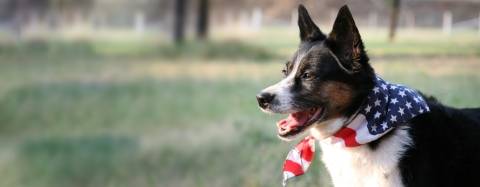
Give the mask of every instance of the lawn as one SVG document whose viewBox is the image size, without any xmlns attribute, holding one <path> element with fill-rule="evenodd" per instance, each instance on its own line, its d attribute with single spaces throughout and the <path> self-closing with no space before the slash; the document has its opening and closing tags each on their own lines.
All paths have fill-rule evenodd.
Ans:
<svg viewBox="0 0 480 187">
<path fill-rule="evenodd" d="M 187 42 L 184 46 L 176 47 L 162 41 L 143 39 L 126 40 L 90 39 L 75 40 L 54 38 L 14 43 L 7 41 L 0 42 L 0 186 L 20 186 L 51 187 L 76 186 L 80 187 L 101 186 L 279 186 L 281 182 L 281 166 L 286 153 L 296 142 L 285 143 L 276 138 L 274 123 L 280 116 L 262 114 L 256 106 L 255 94 L 262 88 L 280 79 L 280 71 L 284 61 L 297 45 L 296 32 L 271 27 L 264 31 L 239 37 L 220 33 L 208 43 Z M 390 44 L 383 41 L 384 32 L 365 36 L 366 45 L 373 57 L 372 62 L 378 73 L 388 80 L 412 86 L 437 97 L 444 103 L 457 107 L 479 107 L 480 76 L 477 72 L 480 68 L 480 38 L 474 32 L 445 37 L 435 31 L 421 31 L 401 35 L 396 43 Z M 329 176 L 317 158 L 310 173 L 291 183 L 291 187 L 312 185 L 329 186 Z"/>
</svg>

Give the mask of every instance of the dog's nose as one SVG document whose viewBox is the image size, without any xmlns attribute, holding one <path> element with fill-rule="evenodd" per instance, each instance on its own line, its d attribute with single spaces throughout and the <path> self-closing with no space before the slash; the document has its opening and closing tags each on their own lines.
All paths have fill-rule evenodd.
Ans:
<svg viewBox="0 0 480 187">
<path fill-rule="evenodd" d="M 259 106 L 264 109 L 272 102 L 275 96 L 276 95 L 267 92 L 263 92 L 261 93 L 256 96 Z"/>
</svg>

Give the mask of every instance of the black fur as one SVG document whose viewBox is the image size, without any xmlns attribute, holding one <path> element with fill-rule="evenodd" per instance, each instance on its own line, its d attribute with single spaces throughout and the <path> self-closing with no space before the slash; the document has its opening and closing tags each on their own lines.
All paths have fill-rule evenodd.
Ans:
<svg viewBox="0 0 480 187">
<path fill-rule="evenodd" d="M 479 186 L 478 181 L 480 176 L 477 169 L 480 168 L 480 124 L 478 121 L 480 114 L 480 109 L 456 109 L 442 105 L 435 101 L 429 100 L 428 103 L 432 112 L 418 116 L 412 120 L 409 132 L 413 141 L 413 145 L 409 147 L 404 155 L 401 159 L 399 165 L 404 185 L 410 187 L 423 186 Z"/>
<path fill-rule="evenodd" d="M 300 35 L 301 41 L 320 41 L 325 39 L 326 37 L 315 24 L 309 15 L 309 14 L 306 8 L 302 5 L 300 5 L 298 9 L 299 16 L 298 23 L 300 30 Z"/>
</svg>

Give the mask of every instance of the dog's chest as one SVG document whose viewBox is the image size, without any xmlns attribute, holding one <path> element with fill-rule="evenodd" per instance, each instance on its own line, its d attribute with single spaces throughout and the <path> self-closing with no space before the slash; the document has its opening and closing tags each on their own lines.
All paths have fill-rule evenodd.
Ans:
<svg viewBox="0 0 480 187">
<path fill-rule="evenodd" d="M 380 144 L 377 149 L 373 150 L 366 145 L 353 148 L 336 147 L 329 143 L 325 142 L 320 143 L 322 151 L 322 159 L 331 175 L 333 183 L 335 187 L 349 187 L 353 186 L 364 187 L 401 187 L 403 186 L 398 165 L 399 160 L 405 150 L 407 144 L 410 144 L 410 139 L 406 130 L 396 130 L 393 136 L 389 137 Z"/>
</svg>

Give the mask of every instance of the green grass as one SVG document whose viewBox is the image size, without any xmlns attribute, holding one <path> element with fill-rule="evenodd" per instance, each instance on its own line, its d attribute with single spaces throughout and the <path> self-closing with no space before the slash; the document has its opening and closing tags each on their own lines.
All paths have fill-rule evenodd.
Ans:
<svg viewBox="0 0 480 187">
<path fill-rule="evenodd" d="M 129 176 L 129 171 L 124 167 L 132 164 L 132 157 L 135 157 L 139 147 L 135 139 L 128 137 L 105 135 L 98 135 L 91 137 L 61 137 L 27 140 L 19 146 L 17 163 L 19 172 L 23 173 L 22 180 L 20 184 L 26 186 L 49 186 L 53 185 L 60 186 L 87 186 L 98 185 L 94 182 L 110 182 L 114 175 L 117 182 L 123 178 L 124 183 Z"/>
<path fill-rule="evenodd" d="M 94 37 L 81 39 L 56 37 L 38 38 L 16 42 L 8 41 L 0 36 L 0 56 L 15 61 L 33 57 L 39 60 L 53 61 L 58 60 L 63 62 L 78 59 L 100 59 L 104 60 L 147 59 L 161 58 L 168 60 L 187 59 L 191 61 L 220 59 L 224 61 L 237 60 L 245 60 L 256 63 L 274 60 L 288 59 L 298 45 L 298 33 L 297 29 L 270 27 L 258 32 L 239 37 L 228 32 L 216 32 L 211 35 L 217 36 L 208 41 L 201 41 L 187 40 L 183 45 L 175 45 L 159 36 L 151 35 L 141 38 L 124 36 L 120 41 L 118 37 L 110 38 L 100 38 Z M 480 56 L 480 38 L 476 32 L 462 31 L 451 36 L 443 35 L 439 30 L 400 30 L 395 42 L 388 42 L 385 29 L 360 29 L 366 46 L 370 55 L 377 58 L 388 58 L 393 57 L 400 58 L 404 56 L 433 57 L 444 56 Z"/>
<path fill-rule="evenodd" d="M 195 59 L 228 59 L 232 60 L 239 59 L 244 59 L 258 61 L 263 61 L 277 58 L 280 56 L 271 51 L 261 47 L 236 40 L 216 41 L 187 41 L 180 45 L 173 45 L 168 42 L 151 41 L 142 39 L 121 41 L 115 40 L 74 39 L 69 40 L 55 39 L 37 39 L 23 41 L 16 43 L 5 42 L 0 44 L 0 56 L 15 60 L 24 59 L 26 53 L 31 57 L 35 57 L 41 60 L 57 60 L 77 58 L 88 59 L 135 59 L 140 58 L 145 59 L 149 58 L 176 59 L 182 58 Z"/>
<path fill-rule="evenodd" d="M 205 46 L 193 43 L 175 49 L 167 44 L 143 41 L 44 41 L 38 43 L 0 44 L 0 186 L 34 186 L 38 187 L 93 186 L 279 186 L 281 182 L 281 166 L 286 153 L 296 142 L 285 143 L 276 138 L 274 122 L 282 116 L 263 114 L 258 110 L 254 96 L 262 88 L 281 78 L 282 59 L 296 47 L 295 33 L 271 29 L 260 36 L 252 35 L 240 40 L 220 36 Z M 373 64 L 378 72 L 388 80 L 408 85 L 438 97 L 442 102 L 457 107 L 471 107 L 480 106 L 477 94 L 480 89 L 479 60 L 474 51 L 478 52 L 478 46 L 474 41 L 461 46 L 458 42 L 466 40 L 462 37 L 437 41 L 409 41 L 423 44 L 412 51 L 431 50 L 437 57 L 429 58 L 409 52 L 408 37 L 392 46 L 371 36 L 365 36 L 371 46 L 378 42 L 377 49 L 370 50 L 375 54 L 390 47 L 400 49 L 374 59 Z M 288 186 L 330 186 L 328 174 L 318 158 L 308 174 L 293 182 Z M 447 45 L 458 46 L 459 51 L 444 54 Z M 174 55 L 168 56 L 165 48 L 172 48 Z M 421 48 L 437 42 L 428 49 Z M 229 60 L 230 54 L 236 60 Z M 479 39 L 471 37 L 472 41 Z"/>
</svg>

